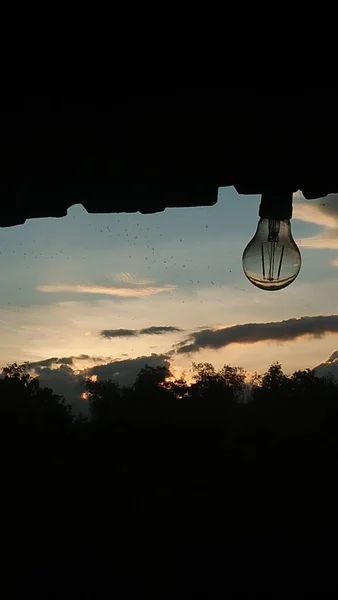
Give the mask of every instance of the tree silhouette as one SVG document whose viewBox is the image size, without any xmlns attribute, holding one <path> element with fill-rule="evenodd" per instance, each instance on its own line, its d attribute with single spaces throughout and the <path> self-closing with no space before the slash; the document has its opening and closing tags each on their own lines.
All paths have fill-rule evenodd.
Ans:
<svg viewBox="0 0 338 600">
<path fill-rule="evenodd" d="M 38 378 L 34 378 L 29 375 L 26 364 L 19 365 L 15 363 L 4 368 L 0 380 L 0 455 L 2 463 L 11 464 L 48 464 L 50 468 L 66 459 L 66 448 L 70 438 L 72 422 L 71 408 L 62 397 L 53 393 L 52 389 L 40 387 Z"/>
<path fill-rule="evenodd" d="M 121 390 L 119 386 L 115 381 L 111 379 L 104 381 L 97 381 L 93 382 L 90 378 L 85 381 L 85 387 L 90 407 L 90 412 L 92 421 L 98 421 L 106 423 L 110 423 L 114 418 L 117 402 L 121 397 Z"/>
<path fill-rule="evenodd" d="M 60 491 L 63 504 L 67 507 L 60 528 L 64 542 L 76 530 L 73 555 L 80 555 L 92 568 L 106 556 L 107 565 L 116 564 L 112 557 L 112 547 L 119 549 L 135 538 L 133 526 L 127 531 L 135 506 L 143 506 L 137 518 L 146 524 L 146 536 L 155 531 L 162 538 L 170 556 L 176 556 L 177 545 L 169 543 L 163 534 L 163 523 L 190 519 L 192 523 L 189 539 L 195 539 L 181 556 L 184 570 L 189 559 L 194 574 L 200 557 L 201 566 L 218 561 L 232 570 L 238 568 L 238 578 L 242 577 L 243 553 L 248 550 L 250 557 L 247 566 L 270 573 L 280 563 L 282 551 L 289 558 L 291 550 L 286 538 L 298 537 L 302 543 L 295 559 L 298 571 L 301 557 L 305 556 L 307 565 L 317 545 L 322 555 L 327 546 L 328 532 L 333 532 L 338 498 L 334 475 L 338 465 L 338 383 L 331 377 L 320 378 L 311 370 L 299 370 L 287 376 L 279 363 L 272 364 L 266 372 L 249 380 L 243 369 L 226 365 L 217 370 L 211 363 L 193 364 L 193 381 L 175 380 L 168 366 L 142 369 L 133 385 L 123 388 L 113 379 L 102 381 L 86 380 L 84 390 L 90 409 L 89 418 L 74 418 L 64 399 L 39 385 L 39 379 L 29 374 L 28 366 L 15 364 L 4 367 L 0 381 L 0 461 L 2 485 L 16 486 L 19 481 L 52 491 L 53 499 Z M 78 509 L 70 516 L 67 501 L 76 489 L 80 491 L 77 502 L 86 506 L 86 514 L 79 520 Z M 151 565 L 155 564 L 160 544 L 158 540 L 154 547 Z M 59 519 L 59 506 L 50 513 L 50 520 Z M 99 542 L 94 546 L 88 534 L 90 527 Z M 227 556 L 217 554 L 219 548 L 227 545 Z M 97 554 L 97 547 L 102 548 L 104 535 L 108 547 Z M 203 518 L 207 531 L 201 544 Z M 137 551 L 137 565 L 145 546 L 142 540 L 141 552 Z M 106 493 L 108 509 L 103 509 Z M 40 550 L 45 554 L 46 540 Z M 206 552 L 198 557 L 202 547 Z M 116 530 L 123 530 L 119 538 Z M 126 569 L 132 568 L 127 560 Z"/>
<path fill-rule="evenodd" d="M 217 371 L 211 363 L 192 363 L 193 383 L 174 379 L 168 365 L 156 367 L 147 366 L 141 370 L 132 386 L 123 388 L 113 379 L 103 381 L 85 380 L 85 394 L 90 406 L 90 419 L 74 418 L 66 401 L 48 388 L 40 388 L 39 378 L 30 376 L 27 364 L 19 365 L 15 363 L 4 368 L 0 380 L 0 434 L 1 460 L 3 464 L 43 464 L 51 474 L 57 469 L 65 474 L 81 473 L 82 480 L 92 481 L 102 472 L 101 480 L 122 489 L 163 486 L 205 490 L 221 488 L 229 478 L 237 481 L 258 476 L 258 472 L 270 468 L 274 478 L 286 479 L 301 469 L 304 478 L 308 464 L 337 464 L 338 433 L 337 384 L 331 377 L 320 378 L 311 370 L 297 371 L 287 376 L 279 363 L 272 364 L 264 375 L 255 375 L 250 384 L 243 368 L 225 365 Z"/>
</svg>

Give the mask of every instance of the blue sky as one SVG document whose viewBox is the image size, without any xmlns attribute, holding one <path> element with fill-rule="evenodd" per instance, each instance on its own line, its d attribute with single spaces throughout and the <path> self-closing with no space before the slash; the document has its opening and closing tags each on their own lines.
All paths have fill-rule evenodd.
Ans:
<svg viewBox="0 0 338 600">
<path fill-rule="evenodd" d="M 220 188 L 218 204 L 212 207 L 167 210 L 154 215 L 129 214 L 89 215 L 80 204 L 72 207 L 64 219 L 30 219 L 24 225 L 0 230 L 1 247 L 0 262 L 2 281 L 0 296 L 0 364 L 16 361 L 39 361 L 53 357 L 77 356 L 81 354 L 100 356 L 103 362 L 167 353 L 195 329 L 227 327 L 237 324 L 275 322 L 295 317 L 337 314 L 338 297 L 338 235 L 338 196 L 309 202 L 299 194 L 295 194 L 292 230 L 302 254 L 302 270 L 295 282 L 285 290 L 268 293 L 253 287 L 246 279 L 242 271 L 241 260 L 243 249 L 254 234 L 257 225 L 260 196 L 241 196 L 232 188 Z M 281 361 L 286 371 L 314 366 L 327 358 L 338 346 L 337 335 L 333 332 L 316 339 L 308 336 L 285 342 L 276 340 L 251 343 L 236 343 L 214 350 L 207 348 L 193 354 L 172 355 L 171 359 L 176 371 L 188 370 L 192 361 L 210 361 L 219 366 L 225 363 L 242 366 L 251 372 L 264 370 L 275 360 Z M 104 338 L 100 335 L 101 330 L 137 329 L 170 326 L 183 330 L 156 335 Z M 77 365 L 78 369 L 89 367 L 92 363 L 88 358 Z"/>
</svg>

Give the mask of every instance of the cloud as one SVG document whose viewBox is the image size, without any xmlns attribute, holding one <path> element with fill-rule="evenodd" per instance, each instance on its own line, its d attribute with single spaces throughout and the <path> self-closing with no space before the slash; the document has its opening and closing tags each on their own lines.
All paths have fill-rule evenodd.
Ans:
<svg viewBox="0 0 338 600">
<path fill-rule="evenodd" d="M 290 341 L 307 335 L 316 337 L 320 337 L 327 333 L 338 333 L 338 315 L 330 315 L 326 316 L 321 315 L 317 316 L 306 316 L 299 318 L 293 318 L 281 321 L 262 323 L 250 323 L 215 329 L 209 328 L 194 332 L 187 338 L 175 346 L 177 353 L 181 354 L 195 352 L 205 348 L 216 349 L 227 346 L 231 344 L 251 344 L 262 341 Z"/>
<path fill-rule="evenodd" d="M 107 357 L 97 356 L 93 356 L 86 354 L 81 354 L 76 356 L 62 357 L 53 357 L 39 361 L 29 362 L 29 367 L 37 371 L 41 372 L 41 370 L 57 365 L 62 365 L 73 366 L 75 361 L 91 361 L 96 363 L 99 362 L 107 361 Z"/>
<path fill-rule="evenodd" d="M 96 365 L 80 370 L 76 370 L 68 364 L 60 363 L 65 359 L 60 357 L 53 357 L 37 362 L 29 363 L 29 369 L 35 375 L 39 377 L 41 387 L 49 387 L 57 394 L 62 395 L 71 406 L 74 414 L 80 413 L 87 415 L 89 411 L 88 402 L 80 397 L 84 390 L 84 385 L 85 379 L 92 376 L 96 376 L 100 380 L 113 379 L 123 386 L 131 386 L 135 381 L 140 370 L 147 365 L 154 367 L 157 366 L 170 366 L 168 354 L 152 354 L 148 356 L 142 356 L 135 358 L 129 358 L 118 360 L 112 360 L 111 357 L 95 357 L 83 354 L 78 357 L 67 357 L 81 360 L 88 356 L 91 360 L 95 359 L 99 359 L 105 363 Z"/>
<path fill-rule="evenodd" d="M 137 335 L 137 330 L 125 329 L 110 329 L 112 330 L 105 329 L 100 332 L 100 336 L 107 339 L 123 337 L 132 337 Z"/>
<path fill-rule="evenodd" d="M 334 351 L 331 355 L 326 361 L 320 364 L 314 368 L 315 372 L 318 377 L 325 377 L 331 374 L 334 378 L 338 380 L 338 351 Z"/>
<path fill-rule="evenodd" d="M 124 329 L 105 329 L 100 332 L 100 336 L 104 338 L 109 339 L 123 337 L 132 337 L 144 335 L 157 335 L 182 331 L 182 329 L 178 327 L 170 326 L 151 326 L 140 330 Z"/>
<path fill-rule="evenodd" d="M 326 197 L 312 201 L 298 201 L 294 202 L 293 218 L 309 223 L 320 226 L 325 229 L 313 236 L 301 239 L 301 246 L 303 247 L 333 249 L 338 249 L 338 194 L 331 194 Z"/>
<path fill-rule="evenodd" d="M 141 369 L 148 365 L 152 367 L 161 366 L 170 366 L 169 360 L 169 356 L 165 354 L 152 354 L 149 356 L 141 356 L 136 358 L 123 360 L 113 361 L 103 365 L 96 366 L 90 369 L 90 374 L 97 375 L 99 380 L 114 379 L 123 386 L 129 386 L 134 383 Z"/>
<path fill-rule="evenodd" d="M 124 272 L 117 274 L 115 277 L 116 281 L 133 286 L 147 286 L 152 285 L 154 284 L 154 280 L 149 278 L 143 279 L 139 278 L 133 273 L 125 272 Z"/>
<path fill-rule="evenodd" d="M 313 201 L 308 201 L 296 202 L 294 205 L 293 214 L 293 218 L 306 222 L 332 229 L 336 228 L 338 224 L 338 195 L 331 195 L 324 199 L 320 199 Z"/>
<path fill-rule="evenodd" d="M 100 380 L 113 379 L 123 386 L 129 386 L 134 383 L 140 370 L 147 365 L 154 367 L 157 366 L 169 366 L 169 356 L 161 354 L 152 354 L 149 356 L 141 356 L 133 359 L 111 360 L 107 356 L 105 364 L 97 365 L 80 371 L 76 371 L 70 366 L 66 364 L 60 364 L 61 358 L 52 357 L 38 363 L 30 363 L 29 367 L 39 378 L 41 387 L 49 387 L 57 394 L 64 396 L 67 403 L 71 404 L 74 413 L 88 414 L 89 408 L 88 403 L 80 397 L 84 390 L 84 382 L 87 377 L 95 376 Z M 46 364 L 55 365 L 58 367 L 52 368 Z"/>
<path fill-rule="evenodd" d="M 73 357 L 66 357 L 60 358 L 56 357 L 52 357 L 47 359 L 39 361 L 31 362 L 30 361 L 29 366 L 35 369 L 49 368 L 55 365 L 59 364 L 63 364 L 71 366 L 73 363 Z"/>
<path fill-rule="evenodd" d="M 178 332 L 182 331 L 182 329 L 178 327 L 170 326 L 153 326 L 139 330 L 139 335 L 156 335 L 168 333 Z"/>
<path fill-rule="evenodd" d="M 54 284 L 53 284 L 48 284 L 44 285 L 38 285 L 35 290 L 46 293 L 70 293 L 81 294 L 104 295 L 126 298 L 141 298 L 167 292 L 173 291 L 177 287 L 174 285 L 165 285 L 161 287 L 151 286 L 153 287 L 115 287 L 87 285 Z"/>
<path fill-rule="evenodd" d="M 88 403 L 81 399 L 81 395 L 83 391 L 84 382 L 84 378 L 82 374 L 78 374 L 69 366 L 64 364 L 56 368 L 44 368 L 40 370 L 35 370 L 38 376 L 41 387 L 48 387 L 52 389 L 54 393 L 61 395 L 65 398 L 66 402 L 71 405 L 74 414 L 81 413 L 85 415 L 88 414 L 89 408 Z"/>
</svg>

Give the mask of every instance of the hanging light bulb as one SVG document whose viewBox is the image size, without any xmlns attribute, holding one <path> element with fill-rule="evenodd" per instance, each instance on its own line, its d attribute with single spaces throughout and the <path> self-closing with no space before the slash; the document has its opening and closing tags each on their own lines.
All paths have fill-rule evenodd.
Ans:
<svg viewBox="0 0 338 600">
<path fill-rule="evenodd" d="M 259 213 L 260 217 L 255 235 L 246 247 L 243 254 L 242 260 L 244 273 L 251 283 L 264 290 L 279 290 L 289 286 L 296 278 L 301 268 L 301 257 L 300 252 L 292 236 L 290 220 L 292 213 L 292 194 L 281 197 L 269 196 L 268 198 L 263 195 Z"/>
</svg>

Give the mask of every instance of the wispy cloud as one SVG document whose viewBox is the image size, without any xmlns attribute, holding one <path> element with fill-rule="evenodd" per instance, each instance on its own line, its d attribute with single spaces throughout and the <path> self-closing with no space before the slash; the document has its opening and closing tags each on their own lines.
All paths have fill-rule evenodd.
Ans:
<svg viewBox="0 0 338 600">
<path fill-rule="evenodd" d="M 321 201 L 312 201 L 296 202 L 294 205 L 293 214 L 293 218 L 306 222 L 332 229 L 336 229 L 338 222 L 337 217 L 332 210 L 332 201 L 322 199 Z"/>
<path fill-rule="evenodd" d="M 159 335 L 169 333 L 181 332 L 183 330 L 181 328 L 172 326 L 152 326 L 138 330 L 128 329 L 105 329 L 100 332 L 100 337 L 108 339 L 124 337 L 132 337 L 144 335 Z"/>
<path fill-rule="evenodd" d="M 293 218 L 316 225 L 320 226 L 324 229 L 313 236 L 301 239 L 301 246 L 304 247 L 328 249 L 338 249 L 338 194 L 332 194 L 328 196 L 314 201 L 296 201 L 294 205 Z"/>
<path fill-rule="evenodd" d="M 119 273 L 115 276 L 115 280 L 128 285 L 133 286 L 149 286 L 155 283 L 153 279 L 147 278 L 143 279 L 138 277 L 133 273 L 129 272 L 121 272 L 123 273 Z"/>
<path fill-rule="evenodd" d="M 174 346 L 179 354 L 197 352 L 205 348 L 214 349 L 218 349 L 233 344 L 251 344 L 263 341 L 291 341 L 306 336 L 320 337 L 327 333 L 338 333 L 338 315 L 305 316 L 300 318 L 293 318 L 281 321 L 262 323 L 248 323 L 222 328 L 214 329 L 210 328 L 194 332 L 181 342 Z"/>
<path fill-rule="evenodd" d="M 137 287 L 133 288 L 127 287 L 115 287 L 101 286 L 81 285 L 59 284 L 48 284 L 44 285 L 38 285 L 35 290 L 46 293 L 70 293 L 81 294 L 104 295 L 127 298 L 141 298 L 145 297 L 173 291 L 177 287 L 174 285 L 167 285 L 156 287 L 157 286 L 149 287 Z"/>
</svg>

